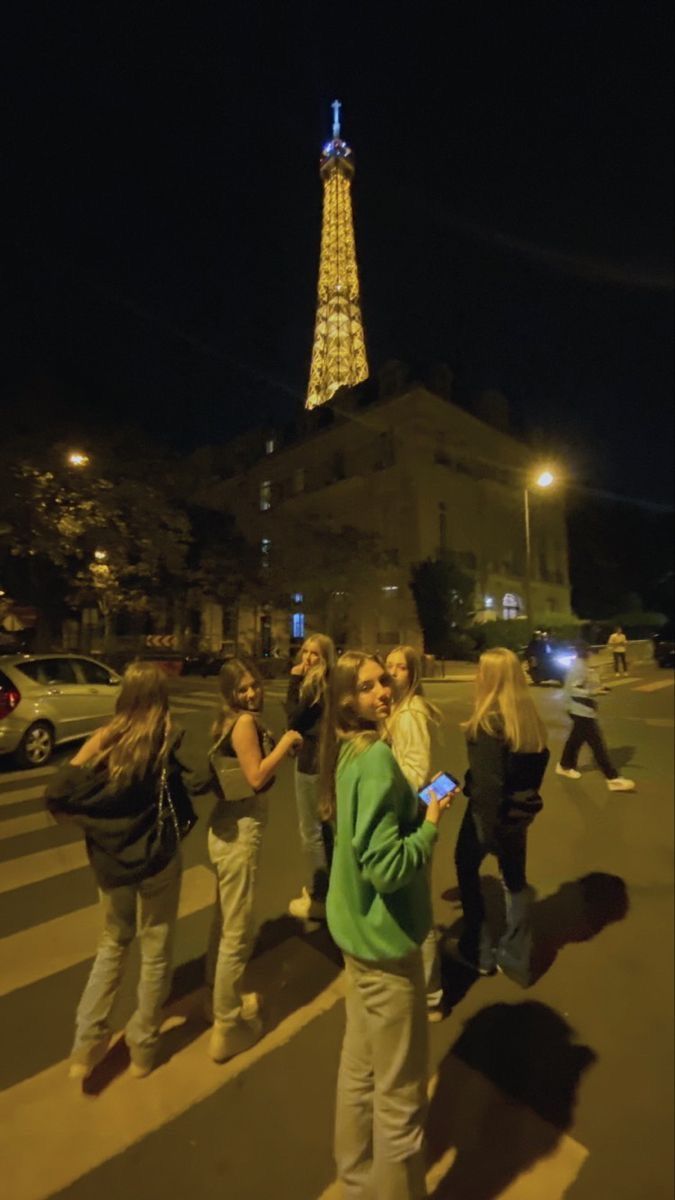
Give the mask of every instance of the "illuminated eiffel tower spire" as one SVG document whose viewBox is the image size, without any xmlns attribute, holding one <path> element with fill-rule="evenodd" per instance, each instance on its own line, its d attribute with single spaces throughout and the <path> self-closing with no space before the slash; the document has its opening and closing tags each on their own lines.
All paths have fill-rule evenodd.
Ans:
<svg viewBox="0 0 675 1200">
<path fill-rule="evenodd" d="M 315 329 L 306 407 L 310 409 L 327 402 L 341 385 L 350 387 L 369 377 L 361 310 L 351 202 L 351 183 L 354 173 L 351 149 L 340 135 L 340 101 L 333 102 L 333 137 L 323 148 L 320 164 L 320 173 L 324 191 L 321 248 Z"/>
</svg>

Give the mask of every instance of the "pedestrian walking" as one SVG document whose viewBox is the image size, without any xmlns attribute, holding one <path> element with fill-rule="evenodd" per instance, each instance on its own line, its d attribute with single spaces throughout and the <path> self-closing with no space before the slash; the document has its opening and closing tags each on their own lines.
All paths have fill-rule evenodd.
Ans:
<svg viewBox="0 0 675 1200">
<path fill-rule="evenodd" d="M 330 825 L 321 821 L 319 787 L 319 745 L 326 690 L 335 658 L 334 646 L 331 637 L 315 633 L 302 644 L 299 661 L 291 668 L 286 701 L 289 728 L 298 731 L 304 739 L 295 761 L 295 791 L 300 839 L 305 866 L 305 877 L 300 896 L 291 900 L 288 906 L 289 914 L 301 919 L 325 919 L 325 903 L 328 887 L 331 834 Z"/>
<path fill-rule="evenodd" d="M 577 646 L 577 656 L 567 676 L 564 689 L 567 711 L 572 721 L 572 728 L 563 749 L 560 761 L 556 766 L 556 774 L 577 781 L 581 776 L 577 768 L 579 752 L 584 744 L 589 744 L 598 767 L 604 773 L 609 791 L 626 792 L 635 790 L 635 782 L 620 775 L 610 759 L 598 719 L 598 696 L 609 690 L 602 685 L 597 671 L 590 664 L 590 648 L 583 643 Z"/>
<path fill-rule="evenodd" d="M 627 673 L 627 638 L 621 626 L 616 626 L 608 641 L 608 646 L 613 655 L 614 671 L 616 676 Z"/>
<path fill-rule="evenodd" d="M 526 677 L 517 656 L 506 648 L 494 648 L 483 653 L 479 659 L 472 716 L 462 725 L 466 736 L 469 765 L 463 790 L 469 799 L 457 840 L 455 860 L 464 920 L 456 956 L 482 975 L 492 974 L 499 967 L 523 984 L 528 983 L 531 948 L 530 911 L 534 895 L 526 879 L 527 829 L 542 806 L 539 790 L 549 758 L 546 730 L 529 693 Z M 497 858 L 503 887 L 506 912 L 506 928 L 496 943 L 486 922 L 479 872 L 482 860 L 490 853 Z"/>
<path fill-rule="evenodd" d="M 217 895 L 207 957 L 206 978 L 212 993 L 213 1024 L 208 1053 L 218 1063 L 250 1047 L 263 1035 L 258 996 L 253 993 L 242 995 L 242 980 L 252 947 L 255 885 L 264 826 L 267 818 L 267 793 L 272 786 L 276 769 L 291 751 L 302 744 L 302 736 L 294 730 L 285 732 L 275 747 L 273 737 L 258 719 L 263 703 L 262 679 L 253 665 L 234 658 L 224 664 L 218 676 L 223 706 L 212 728 L 214 742 L 210 756 L 214 787 L 219 797 L 209 819 L 208 854 L 217 874 Z"/>
<path fill-rule="evenodd" d="M 387 725 L 387 734 L 394 756 L 416 797 L 418 792 L 431 778 L 432 731 L 440 724 L 441 712 L 424 696 L 421 680 L 422 666 L 420 657 L 412 645 L 400 645 L 390 651 L 386 659 L 386 669 L 391 679 L 393 692 L 393 706 Z M 444 1015 L 442 1006 L 443 994 L 436 932 L 433 924 L 422 945 L 428 1017 L 430 1021 L 439 1021 Z"/>
<path fill-rule="evenodd" d="M 97 880 L 103 926 L 95 960 L 77 1010 L 75 1039 L 71 1055 L 70 1077 L 84 1081 L 106 1054 L 111 1035 L 110 1016 L 136 932 L 140 939 L 141 963 L 136 1009 L 126 1026 L 125 1037 L 131 1060 L 131 1075 L 146 1076 L 155 1065 L 162 1009 L 169 992 L 181 876 L 180 837 L 196 820 L 183 780 L 183 768 L 175 753 L 181 734 L 171 726 L 166 675 L 154 664 L 139 661 L 126 668 L 112 721 L 94 733 L 73 758 L 50 782 L 46 791 L 47 808 L 57 819 L 70 818 L 83 830 L 90 862 Z"/>
<path fill-rule="evenodd" d="M 421 946 L 432 923 L 427 871 L 441 815 L 449 800 L 432 800 L 420 824 L 416 798 L 382 736 L 391 707 L 391 683 L 380 658 L 361 652 L 347 652 L 339 659 L 332 675 L 321 756 L 322 794 L 337 818 L 337 834 L 327 900 L 327 926 L 344 955 L 347 982 L 346 1025 L 338 1076 L 335 1145 L 338 1175 L 347 1200 L 418 1200 L 425 1195 L 423 1136 L 426 1096 L 428 1034 Z"/>
</svg>

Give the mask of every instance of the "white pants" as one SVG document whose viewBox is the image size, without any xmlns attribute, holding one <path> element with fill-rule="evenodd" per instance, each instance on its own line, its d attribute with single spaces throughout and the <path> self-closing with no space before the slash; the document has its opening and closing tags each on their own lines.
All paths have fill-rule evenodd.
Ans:
<svg viewBox="0 0 675 1200">
<path fill-rule="evenodd" d="M 224 1027 L 236 1025 L 241 1016 L 241 982 L 253 945 L 255 883 L 267 810 L 265 797 L 258 796 L 239 802 L 220 802 L 213 813 L 208 833 L 208 853 L 217 875 L 217 895 L 207 957 L 206 972 L 207 983 L 213 987 L 213 1004 L 214 1020 Z"/>
<path fill-rule="evenodd" d="M 402 960 L 370 963 L 344 955 L 347 980 L 346 1016 L 347 1020 L 338 1076 L 335 1147 L 336 1162 L 345 1200 L 419 1200 L 426 1195 L 423 1144 L 428 1062 L 428 1028 L 421 952 L 416 951 Z"/>
<path fill-rule="evenodd" d="M 182 867 L 180 850 L 169 865 L 157 874 L 135 885 L 119 887 L 99 892 L 103 923 L 103 931 L 89 978 L 77 1009 L 75 1039 L 72 1054 L 74 1060 L 86 1063 L 91 1050 L 110 1033 L 109 1018 L 122 978 L 129 950 L 137 930 L 140 938 L 141 966 L 137 997 L 137 1008 L 126 1027 L 125 1038 L 137 1061 L 144 1060 L 151 1066 L 159 1035 L 162 1007 L 169 993 L 172 969 L 173 942 L 178 911 Z"/>
<path fill-rule="evenodd" d="M 328 884 L 328 865 L 321 821 L 319 814 L 319 776 L 307 774 L 300 771 L 295 763 L 295 790 L 300 838 L 305 866 L 306 884 L 310 893 L 318 899 L 324 900 L 327 892 Z"/>
</svg>

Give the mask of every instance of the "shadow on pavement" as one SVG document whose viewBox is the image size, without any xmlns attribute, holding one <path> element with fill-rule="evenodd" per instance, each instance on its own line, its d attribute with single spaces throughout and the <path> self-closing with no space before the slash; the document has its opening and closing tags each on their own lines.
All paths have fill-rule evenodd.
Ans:
<svg viewBox="0 0 675 1200">
<path fill-rule="evenodd" d="M 427 1125 L 427 1153 L 430 1166 L 454 1149 L 450 1167 L 433 1192 L 434 1200 L 491 1200 L 502 1193 L 510 1183 L 540 1159 L 551 1155 L 573 1122 L 578 1088 L 583 1074 L 597 1059 L 590 1047 L 575 1042 L 573 1029 L 551 1008 L 535 1001 L 512 1004 L 500 1003 L 486 1007 L 469 1020 L 440 1065 L 438 1084 L 431 1103 Z"/>
<path fill-rule="evenodd" d="M 589 940 L 603 930 L 607 925 L 624 919 L 629 910 L 629 898 L 625 882 L 619 876 L 598 872 L 593 872 L 577 880 L 563 883 L 556 893 L 535 904 L 532 911 L 532 923 L 534 940 L 530 982 L 534 983 L 548 971 L 560 951 L 565 945 Z"/>
<path fill-rule="evenodd" d="M 610 760 L 619 772 L 631 763 L 636 752 L 636 747 L 632 746 L 620 746 L 613 748 L 608 748 L 608 754 Z M 594 760 L 579 766 L 579 770 L 583 774 L 599 770 Z"/>
</svg>

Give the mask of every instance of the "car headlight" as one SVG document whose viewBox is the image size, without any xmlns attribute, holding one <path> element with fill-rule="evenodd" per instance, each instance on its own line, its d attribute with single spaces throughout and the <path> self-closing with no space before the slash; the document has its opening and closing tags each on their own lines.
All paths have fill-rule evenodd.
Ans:
<svg viewBox="0 0 675 1200">
<path fill-rule="evenodd" d="M 554 656 L 554 660 L 557 665 L 565 668 L 569 667 L 576 658 L 576 653 L 564 653 L 562 654 L 558 654 Z"/>
</svg>

